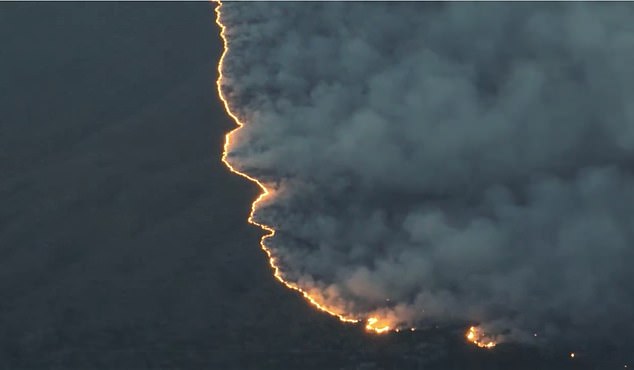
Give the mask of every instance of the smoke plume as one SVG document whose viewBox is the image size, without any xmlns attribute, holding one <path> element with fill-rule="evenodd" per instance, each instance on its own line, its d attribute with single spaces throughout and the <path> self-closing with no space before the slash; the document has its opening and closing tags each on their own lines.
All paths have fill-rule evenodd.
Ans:
<svg viewBox="0 0 634 370">
<path fill-rule="evenodd" d="M 629 336 L 634 322 L 634 28 L 634 4 L 621 3 L 227 3 L 221 10 L 230 49 L 224 59 L 222 89 L 234 112 L 246 125 L 235 133 L 227 158 L 235 168 L 261 180 L 274 193 L 258 207 L 254 219 L 277 230 L 266 243 L 280 267 L 283 276 L 335 311 L 363 320 L 372 317 L 391 328 L 458 322 L 480 324 L 485 331 L 519 341 L 540 333 L 540 338 L 589 342 Z"/>
</svg>

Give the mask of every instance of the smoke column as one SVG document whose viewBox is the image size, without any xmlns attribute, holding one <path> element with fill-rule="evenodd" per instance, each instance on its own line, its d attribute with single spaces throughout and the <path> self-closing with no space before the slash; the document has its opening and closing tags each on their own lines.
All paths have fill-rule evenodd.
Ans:
<svg viewBox="0 0 634 370">
<path fill-rule="evenodd" d="M 626 3 L 451 3 L 226 3 L 217 11 L 227 48 L 220 64 L 219 92 L 241 127 L 228 135 L 223 158 L 231 170 L 258 183 L 262 189 L 249 221 L 267 230 L 262 242 L 278 280 L 303 294 L 313 305 L 346 321 L 361 321 L 377 332 L 439 324 L 463 323 L 480 325 L 468 331 L 469 339 L 483 346 L 502 340 L 527 341 L 562 341 L 591 343 L 631 339 L 634 320 L 634 59 L 634 5 Z"/>
</svg>

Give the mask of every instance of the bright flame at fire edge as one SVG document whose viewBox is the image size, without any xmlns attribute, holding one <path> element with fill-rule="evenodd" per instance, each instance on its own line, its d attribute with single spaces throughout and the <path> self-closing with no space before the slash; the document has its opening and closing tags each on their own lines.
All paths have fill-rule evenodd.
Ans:
<svg viewBox="0 0 634 370">
<path fill-rule="evenodd" d="M 276 262 L 271 252 L 266 246 L 265 241 L 275 235 L 275 230 L 271 227 L 267 225 L 259 223 L 254 220 L 254 214 L 257 208 L 257 205 L 271 194 L 268 188 L 259 180 L 237 170 L 227 161 L 228 152 L 231 142 L 232 135 L 244 125 L 231 110 L 227 99 L 225 98 L 221 87 L 223 78 L 222 69 L 225 57 L 228 51 L 228 42 L 226 36 L 226 26 L 220 21 L 221 15 L 220 9 L 223 3 L 219 0 L 214 0 L 217 4 L 215 9 L 216 15 L 216 23 L 221 29 L 220 35 L 223 42 L 223 51 L 218 63 L 218 71 L 217 88 L 218 94 L 224 105 L 225 109 L 228 114 L 236 123 L 238 127 L 226 134 L 223 150 L 222 161 L 228 168 L 231 172 L 243 177 L 258 185 L 262 191 L 252 204 L 248 220 L 250 224 L 257 226 L 266 231 L 260 241 L 261 248 L 267 255 L 270 265 L 274 272 L 274 277 L 288 288 L 296 291 L 300 293 L 313 305 L 320 310 L 334 316 L 338 317 L 341 321 L 349 323 L 356 323 L 361 320 L 354 318 L 336 313 L 319 303 L 311 296 L 294 283 L 284 280 L 279 267 Z"/>
<path fill-rule="evenodd" d="M 481 348 L 492 349 L 498 344 L 496 342 L 488 340 L 483 340 L 484 335 L 479 328 L 473 326 L 469 328 L 466 334 L 466 337 L 468 341 Z"/>
<path fill-rule="evenodd" d="M 267 225 L 256 222 L 254 216 L 258 204 L 271 195 L 271 191 L 259 180 L 235 169 L 229 162 L 227 158 L 233 134 L 244 125 L 232 111 L 222 91 L 223 69 L 224 60 L 228 51 L 228 41 L 226 37 L 226 27 L 221 21 L 221 14 L 222 0 L 213 0 L 217 4 L 215 8 L 216 18 L 216 23 L 221 30 L 220 34 L 223 44 L 223 51 L 219 60 L 217 69 L 218 73 L 218 78 L 216 82 L 218 94 L 228 115 L 236 122 L 237 127 L 226 134 L 221 160 L 231 172 L 249 180 L 259 186 L 262 191 L 253 203 L 247 220 L 250 224 L 254 225 L 267 232 L 260 238 L 260 247 L 266 254 L 276 279 L 288 288 L 298 292 L 310 303 L 319 310 L 336 317 L 341 321 L 347 323 L 359 323 L 361 319 L 337 313 L 320 303 L 306 291 L 301 288 L 296 284 L 285 280 L 270 249 L 266 246 L 265 241 L 275 235 L 275 229 Z M 388 325 L 383 325 L 377 317 L 371 317 L 366 320 L 365 327 L 367 331 L 379 334 L 387 333 L 392 330 L 400 332 L 398 328 L 393 329 Z M 483 343 L 479 341 L 482 335 L 475 327 L 471 327 L 465 337 L 472 343 L 481 348 L 491 349 L 497 344 L 493 342 Z M 410 328 L 412 332 L 416 328 Z"/>
</svg>

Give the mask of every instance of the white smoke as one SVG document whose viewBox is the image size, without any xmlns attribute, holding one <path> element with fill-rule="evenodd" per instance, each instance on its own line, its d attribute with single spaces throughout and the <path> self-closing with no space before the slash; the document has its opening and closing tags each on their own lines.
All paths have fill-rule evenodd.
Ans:
<svg viewBox="0 0 634 370">
<path fill-rule="evenodd" d="M 223 90 L 246 125 L 237 135 L 229 157 L 234 166 L 278 189 L 275 196 L 255 214 L 258 221 L 274 227 L 278 233 L 266 243 L 280 260 L 285 277 L 342 310 L 363 318 L 378 312 L 394 326 L 407 326 L 430 322 L 478 322 L 491 331 L 521 339 L 523 333 L 541 332 L 543 337 L 585 339 L 598 341 L 630 330 L 634 322 L 634 23 L 634 4 L 565 3 L 517 4 L 505 3 L 230 3 L 223 5 L 222 21 L 227 27 L 230 50 L 225 60 Z"/>
</svg>

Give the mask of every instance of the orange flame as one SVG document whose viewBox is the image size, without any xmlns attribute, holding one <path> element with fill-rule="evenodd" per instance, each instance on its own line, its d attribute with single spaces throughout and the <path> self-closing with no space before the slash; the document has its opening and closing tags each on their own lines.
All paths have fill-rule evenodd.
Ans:
<svg viewBox="0 0 634 370">
<path fill-rule="evenodd" d="M 226 134 L 223 150 L 222 161 L 231 172 L 245 178 L 258 185 L 261 189 L 261 193 L 252 204 L 250 213 L 248 219 L 249 223 L 258 227 L 267 232 L 262 237 L 260 241 L 261 248 L 266 254 L 276 279 L 288 288 L 298 292 L 309 302 L 319 310 L 336 317 L 343 322 L 352 323 L 358 323 L 360 320 L 354 317 L 336 312 L 331 308 L 320 302 L 306 291 L 301 288 L 295 283 L 285 280 L 283 275 L 271 251 L 266 245 L 265 241 L 275 235 L 275 230 L 270 226 L 256 222 L 254 216 L 259 204 L 267 198 L 273 193 L 259 180 L 235 169 L 228 160 L 227 157 L 234 133 L 243 127 L 243 123 L 238 118 L 231 110 L 228 101 L 225 97 L 222 90 L 223 72 L 222 72 L 224 60 L 228 51 L 228 41 L 226 35 L 226 27 L 221 21 L 221 13 L 222 1 L 216 0 L 217 5 L 215 9 L 216 17 L 216 24 L 221 28 L 220 36 L 223 42 L 223 51 L 218 64 L 218 72 L 217 87 L 218 95 L 224 106 L 227 113 L 236 123 L 238 127 Z"/>
<path fill-rule="evenodd" d="M 390 326 L 375 317 L 370 317 L 367 321 L 366 328 L 368 331 L 372 331 L 378 334 L 381 334 L 386 333 L 390 330 Z M 400 331 L 397 327 L 396 332 Z"/>
<path fill-rule="evenodd" d="M 249 223 L 258 227 L 267 232 L 260 238 L 260 246 L 267 256 L 275 278 L 286 287 L 299 293 L 311 304 L 319 310 L 333 316 L 346 323 L 359 323 L 361 319 L 347 314 L 336 312 L 334 308 L 329 307 L 293 282 L 286 281 L 271 251 L 266 245 L 265 241 L 275 235 L 275 229 L 270 226 L 255 221 L 254 216 L 259 204 L 267 198 L 272 195 L 272 191 L 265 186 L 260 180 L 238 170 L 232 166 L 228 159 L 228 154 L 234 133 L 241 129 L 244 125 L 232 111 L 228 101 L 222 92 L 223 70 L 224 61 L 229 49 L 226 34 L 227 27 L 221 22 L 221 14 L 222 0 L 213 0 L 218 4 L 215 8 L 216 18 L 216 23 L 221 30 L 220 34 L 223 44 L 223 51 L 219 60 L 217 69 L 218 73 L 218 78 L 216 82 L 218 95 L 227 113 L 237 124 L 236 128 L 226 134 L 223 148 L 222 161 L 231 172 L 249 180 L 259 186 L 261 192 L 252 204 L 248 219 Z M 388 320 L 371 317 L 367 319 L 365 327 L 367 331 L 379 334 L 383 334 L 393 330 L 400 332 L 399 328 L 394 329 L 388 324 Z M 491 348 L 495 346 L 495 342 L 484 343 L 479 341 L 481 334 L 472 326 L 466 337 L 473 343 L 482 348 Z M 411 331 L 416 331 L 412 326 Z"/>
<path fill-rule="evenodd" d="M 492 349 L 498 344 L 494 341 L 488 340 L 485 336 L 481 329 L 471 326 L 466 334 L 467 340 L 472 343 L 481 348 Z"/>
</svg>

